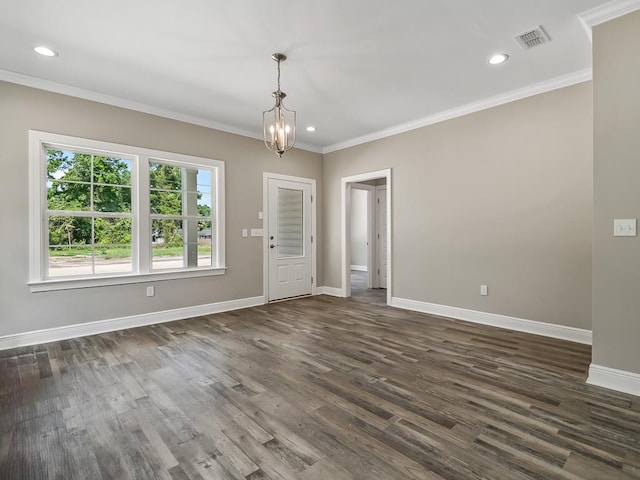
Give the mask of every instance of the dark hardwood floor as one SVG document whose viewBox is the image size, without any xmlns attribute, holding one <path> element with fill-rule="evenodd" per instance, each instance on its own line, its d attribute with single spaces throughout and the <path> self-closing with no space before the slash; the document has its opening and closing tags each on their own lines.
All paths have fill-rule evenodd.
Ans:
<svg viewBox="0 0 640 480">
<path fill-rule="evenodd" d="M 367 289 L 367 272 L 357 271 L 351 271 L 351 294 L 353 299 L 360 301 L 365 301 L 368 303 L 378 305 L 386 305 L 387 299 L 387 293 L 386 289 Z"/>
<path fill-rule="evenodd" d="M 318 296 L 181 321 L 0 352 L 0 479 L 30 479 L 301 479 L 305 480 L 358 479 L 590 479 L 607 480 L 640 478 L 640 398 L 585 385 L 591 350 L 586 346 L 385 307 L 385 291 L 355 290 L 352 300 Z"/>
</svg>

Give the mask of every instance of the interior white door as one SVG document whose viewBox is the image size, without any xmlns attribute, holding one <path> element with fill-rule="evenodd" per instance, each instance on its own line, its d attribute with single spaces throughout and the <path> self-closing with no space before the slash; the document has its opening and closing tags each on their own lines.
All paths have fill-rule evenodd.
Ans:
<svg viewBox="0 0 640 480">
<path fill-rule="evenodd" d="M 312 261 L 311 184 L 307 183 L 276 179 L 268 179 L 268 253 L 269 257 L 268 266 L 268 301 L 312 294 Z"/>
<path fill-rule="evenodd" d="M 377 210 L 377 244 L 378 284 L 379 288 L 387 288 L 387 227 L 387 193 L 386 186 L 376 187 L 376 194 L 377 198 L 376 202 Z"/>
</svg>

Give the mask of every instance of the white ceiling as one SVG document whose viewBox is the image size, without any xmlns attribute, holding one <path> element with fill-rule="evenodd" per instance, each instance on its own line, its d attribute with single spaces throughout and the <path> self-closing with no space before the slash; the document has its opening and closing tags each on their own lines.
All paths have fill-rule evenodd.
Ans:
<svg viewBox="0 0 640 480">
<path fill-rule="evenodd" d="M 317 151 L 329 151 L 408 125 L 416 125 L 438 115 L 517 90 L 541 84 L 567 84 L 588 78 L 591 66 L 591 42 L 578 14 L 605 4 L 605 0 L 321 0 L 314 2 L 306 0 L 133 0 L 118 2 L 111 0 L 3 0 L 0 11 L 0 78 L 156 113 L 259 138 L 261 134 L 262 111 L 272 107 L 277 68 L 270 55 L 278 50 L 290 57 L 282 66 L 282 90 L 287 93 L 286 106 L 298 112 L 298 146 Z M 525 52 L 512 37 L 541 24 L 553 41 Z M 58 57 L 46 58 L 33 53 L 33 47 L 42 43 L 60 52 Z M 509 61 L 495 68 L 486 61 L 496 51 L 510 54 Z M 304 131 L 308 124 L 318 127 L 314 134 Z"/>
</svg>

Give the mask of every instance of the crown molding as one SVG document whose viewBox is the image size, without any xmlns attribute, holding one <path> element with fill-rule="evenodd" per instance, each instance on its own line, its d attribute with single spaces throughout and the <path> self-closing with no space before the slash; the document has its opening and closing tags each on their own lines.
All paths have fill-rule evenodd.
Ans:
<svg viewBox="0 0 640 480">
<path fill-rule="evenodd" d="M 117 97 L 99 93 L 94 91 L 67 85 L 15 72 L 0 69 L 0 80 L 29 87 L 74 97 L 109 105 L 196 125 L 262 141 L 262 137 L 254 132 L 219 123 L 211 120 L 137 102 Z M 296 143 L 295 148 L 322 154 L 321 148 L 301 143 Z"/>
<path fill-rule="evenodd" d="M 327 146 L 322 151 L 323 155 L 330 153 L 413 130 L 487 109 L 546 92 L 584 82 L 592 79 L 592 69 L 588 68 L 519 89 L 514 90 L 425 117 L 419 119 L 375 132 L 346 141 Z"/>
<path fill-rule="evenodd" d="M 557 89 L 591 80 L 593 71 L 589 68 L 519 89 L 514 90 L 409 122 L 327 146 L 323 148 L 297 142 L 295 148 L 316 153 L 326 154 L 413 130 L 525 98 Z M 61 94 L 171 119 L 250 138 L 262 140 L 261 136 L 249 131 L 232 127 L 199 117 L 184 114 L 170 110 L 157 107 L 88 90 L 5 70 L 0 69 L 0 80 Z M 640 0 L 628 0 L 614 3 L 634 3 L 640 5 Z"/>
<path fill-rule="evenodd" d="M 603 5 L 579 14 L 578 16 L 586 26 L 591 28 L 598 25 L 640 9 L 640 0 L 614 0 Z"/>
</svg>

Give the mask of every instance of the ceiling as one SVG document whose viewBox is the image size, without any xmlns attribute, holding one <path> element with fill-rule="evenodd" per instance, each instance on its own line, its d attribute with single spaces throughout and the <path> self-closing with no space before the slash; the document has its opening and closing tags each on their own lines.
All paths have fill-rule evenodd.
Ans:
<svg viewBox="0 0 640 480">
<path fill-rule="evenodd" d="M 591 42 L 578 14 L 605 4 L 607 0 L 351 0 L 255 0 L 233 1 L 207 0 L 140 0 L 121 2 L 106 0 L 23 0 L 2 2 L 0 17 L 0 78 L 162 115 L 257 138 L 261 137 L 262 110 L 271 109 L 276 82 L 276 65 L 270 54 L 283 51 L 289 58 L 282 65 L 282 90 L 288 94 L 285 105 L 298 113 L 298 146 L 314 151 L 327 152 L 410 126 L 474 105 L 537 86 L 569 84 L 589 78 L 591 65 Z M 540 24 L 552 39 L 550 43 L 524 51 L 512 37 Z M 48 59 L 32 52 L 36 45 L 48 45 L 60 54 Z M 487 58 L 498 51 L 510 55 L 508 62 L 498 66 L 488 65 Z M 317 126 L 315 134 L 304 131 L 307 124 Z"/>
</svg>

